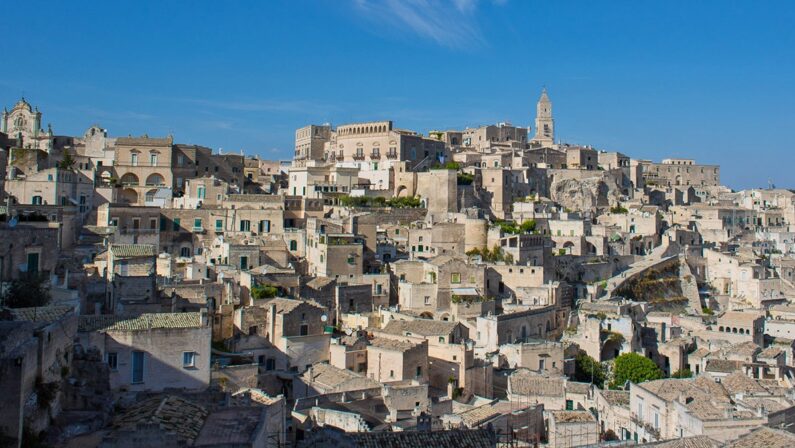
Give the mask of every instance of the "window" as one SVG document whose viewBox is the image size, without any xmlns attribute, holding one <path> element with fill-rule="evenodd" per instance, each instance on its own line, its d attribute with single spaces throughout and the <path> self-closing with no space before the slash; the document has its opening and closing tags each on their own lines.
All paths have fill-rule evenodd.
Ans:
<svg viewBox="0 0 795 448">
<path fill-rule="evenodd" d="M 565 410 L 570 411 L 574 410 L 573 401 L 574 400 L 566 400 L 565 405 Z"/>
<path fill-rule="evenodd" d="M 241 256 L 240 259 L 240 268 L 243 269 L 248 269 L 248 257 L 246 256 Z"/>
<path fill-rule="evenodd" d="M 351 265 L 354 265 L 355 263 L 355 256 L 354 254 L 350 254 L 347 259 L 347 263 Z"/>
<path fill-rule="evenodd" d="M 195 218 L 194 221 L 194 229 L 202 229 L 202 219 L 199 218 Z"/>
<path fill-rule="evenodd" d="M 27 273 L 34 273 L 39 271 L 39 253 L 35 252 L 36 253 L 27 253 Z"/>
<path fill-rule="evenodd" d="M 180 250 L 180 257 L 184 257 L 187 258 L 191 256 L 191 249 L 188 247 L 182 247 Z"/>
<path fill-rule="evenodd" d="M 151 153 L 150 156 L 150 165 L 153 166 L 157 166 L 157 154 L 155 153 Z"/>
<path fill-rule="evenodd" d="M 38 196 L 33 196 L 31 202 L 32 205 L 42 205 L 43 201 L 42 202 L 42 197 L 37 195 Z"/>
<path fill-rule="evenodd" d="M 183 352 L 183 368 L 194 368 L 195 366 L 195 361 L 196 353 L 194 352 Z"/>
<path fill-rule="evenodd" d="M 308 325 L 306 324 L 301 324 L 300 327 L 299 331 L 301 336 L 305 336 L 308 335 Z"/>
<path fill-rule="evenodd" d="M 179 231 L 180 229 L 180 218 L 174 218 L 173 221 L 173 231 Z"/>
<path fill-rule="evenodd" d="M 375 294 L 377 295 L 381 295 L 382 293 L 382 285 L 380 284 L 376 284 L 375 287 Z"/>
<path fill-rule="evenodd" d="M 131 383 L 136 384 L 143 383 L 144 379 L 144 352 L 140 351 L 133 351 L 131 354 L 131 368 L 132 372 L 131 379 Z"/>
<path fill-rule="evenodd" d="M 136 153 L 132 153 L 131 156 L 131 162 L 132 166 L 137 166 L 138 164 L 138 154 Z"/>
<path fill-rule="evenodd" d="M 161 231 L 165 231 L 166 229 L 166 218 L 161 216 L 159 220 L 159 230 Z"/>
<path fill-rule="evenodd" d="M 158 226 L 158 222 L 157 218 L 150 218 L 150 229 L 152 230 L 156 230 Z"/>
<path fill-rule="evenodd" d="M 266 371 L 270 371 L 275 370 L 275 359 L 271 358 L 267 358 L 269 359 L 266 359 L 265 366 Z"/>
<path fill-rule="evenodd" d="M 431 304 L 430 296 L 425 296 L 424 299 L 424 303 L 426 306 Z"/>
<path fill-rule="evenodd" d="M 107 364 L 110 369 L 110 370 L 115 371 L 117 370 L 118 364 L 118 354 L 115 352 L 108 352 L 106 355 Z"/>
<path fill-rule="evenodd" d="M 179 166 L 183 166 L 184 164 L 184 156 L 182 155 L 178 155 L 177 159 L 177 163 Z"/>
<path fill-rule="evenodd" d="M 394 370 L 390 370 L 390 374 L 389 376 L 390 378 L 394 378 Z"/>
<path fill-rule="evenodd" d="M 242 231 L 246 232 L 250 231 L 250 221 L 248 220 L 241 220 L 240 223 L 240 231 Z"/>
<path fill-rule="evenodd" d="M 266 232 L 270 232 L 270 220 L 261 220 L 259 223 L 258 227 L 258 231 L 261 233 Z"/>
<path fill-rule="evenodd" d="M 417 366 L 416 369 L 416 377 L 421 377 L 422 375 L 422 368 L 421 366 Z"/>
<path fill-rule="evenodd" d="M 205 186 L 198 186 L 197 189 L 197 198 L 200 199 L 205 199 L 206 195 L 206 190 Z"/>
<path fill-rule="evenodd" d="M 452 273 L 451 276 L 451 283 L 457 284 L 461 283 L 461 274 L 459 273 Z"/>
<path fill-rule="evenodd" d="M 218 231 L 222 231 L 223 229 L 223 220 L 219 219 L 216 219 L 215 224 L 215 230 Z"/>
<path fill-rule="evenodd" d="M 296 251 L 297 249 L 297 241 L 295 240 L 290 240 L 289 247 L 291 251 Z"/>
</svg>

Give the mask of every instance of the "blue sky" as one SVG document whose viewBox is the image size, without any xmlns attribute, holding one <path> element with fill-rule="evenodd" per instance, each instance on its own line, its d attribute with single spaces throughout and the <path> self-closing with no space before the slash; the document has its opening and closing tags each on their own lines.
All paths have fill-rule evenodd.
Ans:
<svg viewBox="0 0 795 448">
<path fill-rule="evenodd" d="M 3 6 L 2 69 L 0 76 L 0 102 L 9 107 L 23 94 L 41 109 L 57 134 L 78 135 L 94 122 L 103 125 L 112 135 L 173 133 L 177 141 L 258 154 L 266 158 L 290 158 L 295 128 L 312 123 L 391 119 L 400 127 L 426 132 L 437 128 L 459 128 L 509 121 L 517 125 L 531 125 L 540 88 L 546 84 L 553 102 L 558 136 L 565 141 L 620 151 L 637 158 L 693 157 L 703 163 L 721 163 L 723 182 L 737 189 L 766 185 L 769 178 L 780 187 L 795 187 L 790 171 L 795 161 L 795 5 L 791 2 L 651 1 L 409 0 L 288 0 L 259 2 L 227 1 L 13 2 Z"/>
</svg>

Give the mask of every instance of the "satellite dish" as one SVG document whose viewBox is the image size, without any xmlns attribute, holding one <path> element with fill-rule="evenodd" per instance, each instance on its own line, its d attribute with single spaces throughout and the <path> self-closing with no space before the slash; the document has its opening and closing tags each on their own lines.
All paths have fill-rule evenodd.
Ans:
<svg viewBox="0 0 795 448">
<path fill-rule="evenodd" d="M 350 328 L 347 328 L 345 331 L 346 335 L 350 336 L 353 332 L 354 331 Z"/>
<path fill-rule="evenodd" d="M 321 314 L 321 320 L 322 322 L 326 322 L 328 319 L 327 315 L 323 314 L 322 316 Z"/>
</svg>

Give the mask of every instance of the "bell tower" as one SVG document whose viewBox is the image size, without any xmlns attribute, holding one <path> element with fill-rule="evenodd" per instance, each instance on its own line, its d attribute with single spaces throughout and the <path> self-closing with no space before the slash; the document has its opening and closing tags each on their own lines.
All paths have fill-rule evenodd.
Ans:
<svg viewBox="0 0 795 448">
<path fill-rule="evenodd" d="M 552 114 L 552 104 L 548 96 L 545 88 L 544 87 L 537 105 L 537 110 L 535 123 L 536 129 L 536 133 L 534 137 L 531 141 L 532 144 L 545 147 L 552 146 L 554 143 L 554 120 Z"/>
</svg>

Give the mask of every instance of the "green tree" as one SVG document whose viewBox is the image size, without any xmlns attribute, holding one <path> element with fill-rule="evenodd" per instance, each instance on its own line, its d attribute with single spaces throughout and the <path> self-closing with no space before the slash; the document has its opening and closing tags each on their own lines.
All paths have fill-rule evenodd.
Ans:
<svg viewBox="0 0 795 448">
<path fill-rule="evenodd" d="M 275 286 L 269 285 L 259 285 L 251 288 L 251 294 L 254 299 L 266 299 L 273 298 L 277 296 L 279 292 L 279 288 Z"/>
<path fill-rule="evenodd" d="M 47 284 L 47 279 L 46 275 L 35 273 L 24 273 L 17 279 L 11 281 L 2 297 L 3 305 L 12 308 L 36 307 L 45 306 L 50 300 L 50 293 Z"/>
<path fill-rule="evenodd" d="M 671 378 L 690 378 L 692 377 L 692 373 L 689 369 L 685 368 L 686 369 L 682 369 L 678 370 L 671 375 Z"/>
<path fill-rule="evenodd" d="M 646 381 L 655 380 L 663 378 L 663 373 L 653 361 L 636 353 L 625 353 L 616 358 L 614 362 L 614 378 L 611 387 L 622 387 L 628 381 L 638 384 Z"/>
<path fill-rule="evenodd" d="M 524 233 L 534 233 L 536 226 L 537 225 L 535 220 L 531 219 L 523 222 L 520 227 L 520 230 Z"/>
<path fill-rule="evenodd" d="M 593 382 L 596 386 L 602 388 L 604 384 L 605 374 L 603 367 L 598 361 L 584 353 L 579 353 L 575 359 L 575 368 L 574 379 L 579 382 L 585 382 L 589 383 Z"/>
</svg>

